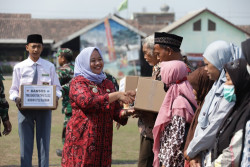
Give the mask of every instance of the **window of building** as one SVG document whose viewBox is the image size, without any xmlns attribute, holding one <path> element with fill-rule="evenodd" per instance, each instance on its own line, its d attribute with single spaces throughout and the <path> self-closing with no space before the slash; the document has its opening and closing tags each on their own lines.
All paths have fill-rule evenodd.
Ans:
<svg viewBox="0 0 250 167">
<path fill-rule="evenodd" d="M 193 24 L 193 31 L 201 31 L 201 20 L 199 20 L 194 23 Z"/>
<path fill-rule="evenodd" d="M 216 29 L 216 23 L 210 20 L 208 20 L 208 31 L 215 31 Z"/>
</svg>

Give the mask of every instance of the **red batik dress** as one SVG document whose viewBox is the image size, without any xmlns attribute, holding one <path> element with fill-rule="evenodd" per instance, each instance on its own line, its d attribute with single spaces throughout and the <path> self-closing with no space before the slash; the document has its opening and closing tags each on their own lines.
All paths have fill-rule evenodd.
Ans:
<svg viewBox="0 0 250 167">
<path fill-rule="evenodd" d="M 61 166 L 66 167 L 85 167 L 89 166 L 94 167 L 107 167 L 111 166 L 112 143 L 113 127 L 113 119 L 123 125 L 127 124 L 127 118 L 121 118 L 121 108 L 119 102 L 108 103 L 109 99 L 108 93 L 114 92 L 115 88 L 112 82 L 106 79 L 102 83 L 98 85 L 90 81 L 82 76 L 78 76 L 73 78 L 70 85 L 70 91 L 69 95 L 71 100 L 72 110 L 72 116 L 66 128 L 66 135 L 65 142 L 63 150 Z"/>
</svg>

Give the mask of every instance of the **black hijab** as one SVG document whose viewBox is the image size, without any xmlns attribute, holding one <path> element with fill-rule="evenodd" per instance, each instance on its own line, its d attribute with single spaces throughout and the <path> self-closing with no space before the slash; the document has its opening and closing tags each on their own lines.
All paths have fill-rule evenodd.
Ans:
<svg viewBox="0 0 250 167">
<path fill-rule="evenodd" d="M 244 55 L 246 60 L 249 65 L 250 65 L 250 38 L 246 40 L 241 43 L 242 50 L 243 54 Z"/>
<path fill-rule="evenodd" d="M 236 99 L 236 103 L 232 110 L 227 114 L 223 121 L 222 125 L 218 131 L 216 137 L 216 142 L 212 151 L 212 161 L 214 161 L 221 154 L 224 149 L 228 147 L 232 138 L 237 131 L 241 129 L 244 129 L 245 127 L 246 122 L 250 115 L 250 107 L 249 109 L 250 101 L 250 76 L 247 71 L 246 67 L 247 63 L 244 59 L 238 59 L 236 60 L 228 63 L 224 66 L 230 77 L 234 85 L 235 89 Z"/>
</svg>

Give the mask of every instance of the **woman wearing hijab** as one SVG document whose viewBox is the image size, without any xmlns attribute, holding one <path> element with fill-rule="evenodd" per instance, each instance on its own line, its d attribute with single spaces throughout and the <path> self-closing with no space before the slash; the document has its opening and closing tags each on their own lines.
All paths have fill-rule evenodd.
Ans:
<svg viewBox="0 0 250 167">
<path fill-rule="evenodd" d="M 246 40 L 241 43 L 242 51 L 243 54 L 248 64 L 249 67 L 250 63 L 250 38 Z M 249 73 L 250 73 L 249 69 L 248 72 Z"/>
<path fill-rule="evenodd" d="M 188 70 L 185 64 L 181 61 L 172 60 L 174 61 L 162 62 L 161 65 L 161 72 L 160 72 L 162 80 L 165 84 L 166 95 L 163 102 L 157 117 L 153 130 L 154 144 L 153 148 L 154 156 L 154 161 L 153 166 L 156 167 L 163 166 L 180 167 L 184 166 L 184 157 L 182 149 L 184 142 L 184 136 L 185 132 L 186 124 L 191 122 L 194 112 L 192 106 L 197 106 L 193 92 L 193 90 L 191 86 L 187 80 Z"/>
<path fill-rule="evenodd" d="M 233 108 L 227 115 L 224 119 L 223 123 L 216 135 L 216 141 L 213 148 L 212 153 L 212 157 L 213 165 L 218 166 L 222 166 L 224 167 L 229 166 L 240 167 L 240 158 L 242 150 L 243 136 L 243 131 L 245 127 L 247 121 L 250 117 L 250 110 L 249 106 L 250 102 L 250 77 L 246 69 L 247 62 L 243 59 L 239 59 L 228 63 L 224 66 L 227 72 L 227 80 L 224 86 L 224 98 L 229 99 L 236 98 L 236 102 Z"/>
<path fill-rule="evenodd" d="M 245 136 L 244 141 L 244 147 L 242 155 L 242 159 L 241 166 L 244 167 L 249 167 L 250 165 L 250 118 L 248 118 L 248 122 L 246 124 L 244 131 L 243 136 Z M 250 38 L 241 43 L 242 50 L 243 54 L 244 55 L 247 62 L 247 70 L 250 76 Z M 250 104 L 249 107 L 247 108 L 250 108 Z"/>
<path fill-rule="evenodd" d="M 187 79 L 190 83 L 193 89 L 193 91 L 195 95 L 198 107 L 197 108 L 188 132 L 188 134 L 185 142 L 184 153 L 193 137 L 198 121 L 198 117 L 202 106 L 204 102 L 205 97 L 211 88 L 214 82 L 213 80 L 210 80 L 204 67 L 199 67 L 199 68 L 195 70 L 195 71 L 188 75 Z M 189 167 L 188 163 L 185 163 L 185 167 Z"/>
<path fill-rule="evenodd" d="M 228 112 L 234 105 L 236 101 L 227 101 L 223 96 L 224 84 L 226 80 L 225 72 L 223 68 L 223 65 L 235 59 L 238 59 L 241 55 L 240 50 L 235 46 L 224 41 L 215 41 L 208 46 L 205 51 L 203 55 L 204 58 L 205 68 L 210 79 L 215 81 L 211 89 L 205 98 L 205 101 L 199 114 L 197 127 L 196 127 L 193 139 L 190 142 L 185 154 L 185 158 L 190 161 L 190 166 L 209 166 L 211 163 L 209 151 L 213 145 L 215 141 L 216 132 L 217 132 L 223 119 Z"/>
<path fill-rule="evenodd" d="M 112 141 L 113 127 L 113 119 L 124 126 L 127 122 L 126 112 L 122 110 L 118 101 L 118 100 L 127 103 L 131 103 L 134 99 L 135 92 L 130 91 L 126 93 L 122 92 L 115 92 L 115 88 L 112 82 L 106 78 L 106 76 L 103 72 L 103 58 L 99 49 L 95 47 L 89 47 L 82 50 L 75 60 L 74 78 L 72 80 L 70 84 L 70 91 L 69 96 L 71 100 L 72 110 L 72 116 L 66 128 L 66 135 L 64 147 L 62 155 L 62 161 L 61 165 L 64 167 L 83 166 L 91 166 L 96 167 L 107 166 L 111 166 Z"/>
</svg>

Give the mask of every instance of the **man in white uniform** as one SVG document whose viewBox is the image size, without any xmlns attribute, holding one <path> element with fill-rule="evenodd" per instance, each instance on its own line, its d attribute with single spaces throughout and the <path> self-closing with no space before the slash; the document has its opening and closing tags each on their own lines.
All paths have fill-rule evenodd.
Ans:
<svg viewBox="0 0 250 167">
<path fill-rule="evenodd" d="M 19 89 L 21 85 L 56 85 L 56 89 L 57 103 L 58 105 L 58 100 L 61 96 L 61 88 L 57 74 L 56 74 L 54 65 L 48 61 L 40 58 L 41 53 L 43 49 L 43 45 L 42 36 L 38 34 L 32 34 L 27 37 L 27 42 L 26 49 L 29 53 L 29 57 L 25 60 L 15 65 L 13 72 L 12 81 L 12 85 L 10 89 L 10 99 L 16 102 L 16 105 L 19 110 L 18 113 L 18 123 L 20 143 L 21 167 L 32 167 L 32 159 L 34 140 L 34 131 L 36 131 L 36 137 L 38 156 L 38 165 L 44 167 L 49 167 L 49 149 L 50 143 L 51 121 L 51 110 L 20 110 L 21 102 L 22 99 L 19 96 L 20 89 Z"/>
</svg>

